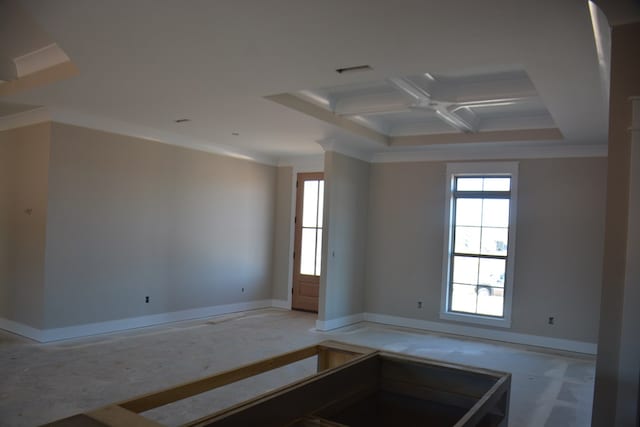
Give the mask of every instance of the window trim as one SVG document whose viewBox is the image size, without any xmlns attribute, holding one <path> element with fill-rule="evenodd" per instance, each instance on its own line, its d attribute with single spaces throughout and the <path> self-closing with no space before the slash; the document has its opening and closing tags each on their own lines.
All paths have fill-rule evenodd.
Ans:
<svg viewBox="0 0 640 427">
<path fill-rule="evenodd" d="M 448 163 L 446 170 L 445 215 L 443 261 L 442 268 L 443 274 L 441 295 L 440 318 L 446 320 L 509 328 L 511 327 L 512 304 L 514 287 L 514 275 L 517 207 L 518 193 L 518 176 L 519 162 L 462 162 L 460 163 Z M 453 195 L 454 177 L 459 176 L 475 176 L 507 175 L 511 176 L 511 188 L 507 261 L 505 276 L 504 301 L 503 318 L 498 318 L 477 314 L 454 312 L 448 310 L 450 294 L 449 290 L 450 268 L 450 258 L 453 247 L 453 231 L 452 227 L 453 201 Z"/>
</svg>

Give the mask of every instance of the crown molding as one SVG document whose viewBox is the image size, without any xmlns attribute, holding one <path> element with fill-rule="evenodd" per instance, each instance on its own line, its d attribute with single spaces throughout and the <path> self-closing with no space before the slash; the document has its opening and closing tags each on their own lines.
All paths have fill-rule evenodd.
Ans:
<svg viewBox="0 0 640 427">
<path fill-rule="evenodd" d="M 608 148 L 606 144 L 574 144 L 558 143 L 551 145 L 510 146 L 501 144 L 490 145 L 486 144 L 480 144 L 476 147 L 461 146 L 431 147 L 422 150 L 408 151 L 391 151 L 374 153 L 371 160 L 372 163 L 385 163 L 431 161 L 454 161 L 487 160 L 525 159 L 548 158 L 572 158 L 595 157 L 608 157 Z"/>
<path fill-rule="evenodd" d="M 298 156 L 293 156 L 283 157 L 278 160 L 277 167 L 293 167 L 300 170 L 319 171 L 324 170 L 324 154 L 318 153 L 319 154 L 314 154 Z"/>
<path fill-rule="evenodd" d="M 32 110 L 27 111 L 0 117 L 0 131 L 10 130 L 13 129 L 51 121 L 51 114 L 45 107 L 39 107 Z"/>
<path fill-rule="evenodd" d="M 361 160 L 367 162 L 372 162 L 372 156 L 376 152 L 367 152 L 351 147 L 340 144 L 336 139 L 330 138 L 324 140 L 316 141 L 322 147 L 325 152 L 335 152 L 347 156 Z"/>
<path fill-rule="evenodd" d="M 445 144 L 484 143 L 514 142 L 519 143 L 526 141 L 563 141 L 563 136 L 559 129 L 555 128 L 542 128 L 538 129 L 527 129 L 507 130 L 487 131 L 463 133 L 459 132 L 454 133 L 434 134 L 407 136 L 392 137 L 390 145 L 399 147 L 422 146 Z"/>
<path fill-rule="evenodd" d="M 159 130 L 144 126 L 137 125 L 120 120 L 86 114 L 69 110 L 55 109 L 52 113 L 52 121 L 131 137 L 148 140 L 184 148 L 207 152 L 273 166 L 277 165 L 277 160 L 269 156 L 220 144 L 216 144 L 206 140 L 191 138 L 171 132 Z"/>
<path fill-rule="evenodd" d="M 608 148 L 606 144 L 569 144 L 565 142 L 519 144 L 485 143 L 458 144 L 417 147 L 413 150 L 375 151 L 364 151 L 342 144 L 337 140 L 332 138 L 316 142 L 326 151 L 335 152 L 370 163 L 381 163 L 437 161 L 499 160 L 510 159 L 602 157 L 607 157 Z M 262 154 L 192 138 L 170 132 L 162 131 L 117 120 L 62 109 L 49 110 L 45 106 L 24 112 L 0 117 L 0 131 L 8 130 L 44 122 L 53 121 L 167 144 L 255 162 L 272 166 L 294 166 L 311 163 L 319 166 L 323 161 L 323 154 L 283 157 L 278 159 Z M 634 112 L 633 132 L 640 131 L 640 98 L 633 98 Z"/>
<path fill-rule="evenodd" d="M 69 110 L 57 109 L 48 109 L 43 106 L 32 110 L 2 117 L 0 117 L 0 131 L 13 129 L 43 122 L 56 122 L 110 133 L 148 140 L 184 148 L 211 153 L 273 166 L 277 165 L 277 159 L 269 156 L 250 151 L 213 143 L 209 141 L 186 137 L 182 135 L 125 122 L 120 120 L 101 117 Z"/>
</svg>

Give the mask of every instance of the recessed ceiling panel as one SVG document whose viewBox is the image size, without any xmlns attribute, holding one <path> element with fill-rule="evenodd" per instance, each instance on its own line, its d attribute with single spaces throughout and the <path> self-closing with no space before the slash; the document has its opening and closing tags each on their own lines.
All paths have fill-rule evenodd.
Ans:
<svg viewBox="0 0 640 427">
<path fill-rule="evenodd" d="M 384 80 L 300 91 L 296 95 L 328 110 L 338 116 L 356 121 L 389 137 L 449 133 L 477 133 L 485 131 L 528 129 L 555 127 L 553 120 L 525 71 L 521 69 L 503 69 L 499 71 L 479 73 L 461 72 L 446 74 L 435 74 L 426 72 L 405 76 L 391 76 Z"/>
</svg>

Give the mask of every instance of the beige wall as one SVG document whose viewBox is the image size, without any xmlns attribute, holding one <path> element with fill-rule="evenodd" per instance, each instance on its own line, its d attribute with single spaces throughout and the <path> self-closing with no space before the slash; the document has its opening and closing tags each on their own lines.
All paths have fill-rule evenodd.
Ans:
<svg viewBox="0 0 640 427">
<path fill-rule="evenodd" d="M 426 320 L 437 320 L 439 311 L 444 230 L 445 163 L 384 163 L 371 165 L 371 172 L 367 258 L 367 272 L 366 311 L 374 313 L 380 313 L 397 316 L 419 318 Z M 423 308 L 418 310 L 416 301 L 423 301 Z"/>
<path fill-rule="evenodd" d="M 365 282 L 365 257 L 367 237 L 367 213 L 369 193 L 369 176 L 370 164 L 341 154 L 329 151 L 325 155 L 325 190 L 323 247 L 322 272 L 320 287 L 320 299 L 318 320 L 327 321 L 364 312 Z"/>
<path fill-rule="evenodd" d="M 612 31 L 609 143 L 607 187 L 605 248 L 602 282 L 602 300 L 600 314 L 599 350 L 596 371 L 593 419 L 593 426 L 610 426 L 615 421 L 615 425 L 632 425 L 638 422 L 640 401 L 637 368 L 640 355 L 636 344 L 638 340 L 638 325 L 634 315 L 623 320 L 623 310 L 626 299 L 638 294 L 638 283 L 628 282 L 626 276 L 629 199 L 629 166 L 631 139 L 629 128 L 631 124 L 631 109 L 630 96 L 640 96 L 640 24 L 636 23 L 614 27 Z M 639 301 L 635 300 L 628 309 L 637 312 Z M 635 374 L 629 374 L 629 368 L 635 369 Z M 635 263 L 639 260 L 629 260 Z"/>
<path fill-rule="evenodd" d="M 597 342 L 601 265 L 603 243 L 606 158 L 586 158 L 579 159 L 520 160 L 515 277 L 511 332 L 591 342 Z M 442 269 L 446 162 L 441 162 L 375 164 L 371 166 L 367 269 L 366 311 L 439 322 Z M 548 316 L 554 316 L 556 321 L 554 327 L 547 324 Z M 417 301 L 423 301 L 423 309 L 417 309 Z"/>
<path fill-rule="evenodd" d="M 45 249 L 45 234 L 47 211 L 47 175 L 49 158 L 50 124 L 39 124 L 0 132 L 0 203 L 0 317 L 36 328 L 43 327 L 43 306 Z"/>
<path fill-rule="evenodd" d="M 291 209 L 293 201 L 292 195 L 293 167 L 277 167 L 277 185 L 275 227 L 273 257 L 274 261 L 273 272 L 272 298 L 276 300 L 287 301 L 289 294 L 289 280 L 290 266 L 289 262 L 292 242 L 291 234 L 292 226 Z"/>
<path fill-rule="evenodd" d="M 47 223 L 47 269 L 45 327 L 51 328 L 181 310 L 271 298 L 272 261 L 276 184 L 276 168 L 245 161 L 113 134 L 53 123 L 49 180 L 49 213 Z M 150 296 L 152 302 L 145 304 L 145 296 Z"/>
</svg>

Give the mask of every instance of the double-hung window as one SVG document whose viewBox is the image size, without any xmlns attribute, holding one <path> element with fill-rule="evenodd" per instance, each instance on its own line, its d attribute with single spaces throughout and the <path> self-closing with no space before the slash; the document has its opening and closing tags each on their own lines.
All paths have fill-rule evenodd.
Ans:
<svg viewBox="0 0 640 427">
<path fill-rule="evenodd" d="M 512 162 L 496 163 L 450 163 L 447 168 L 447 192 L 445 250 L 443 264 L 444 271 L 441 314 L 442 318 L 506 327 L 510 326 L 515 236 L 515 215 L 517 196 L 517 163 Z"/>
</svg>

